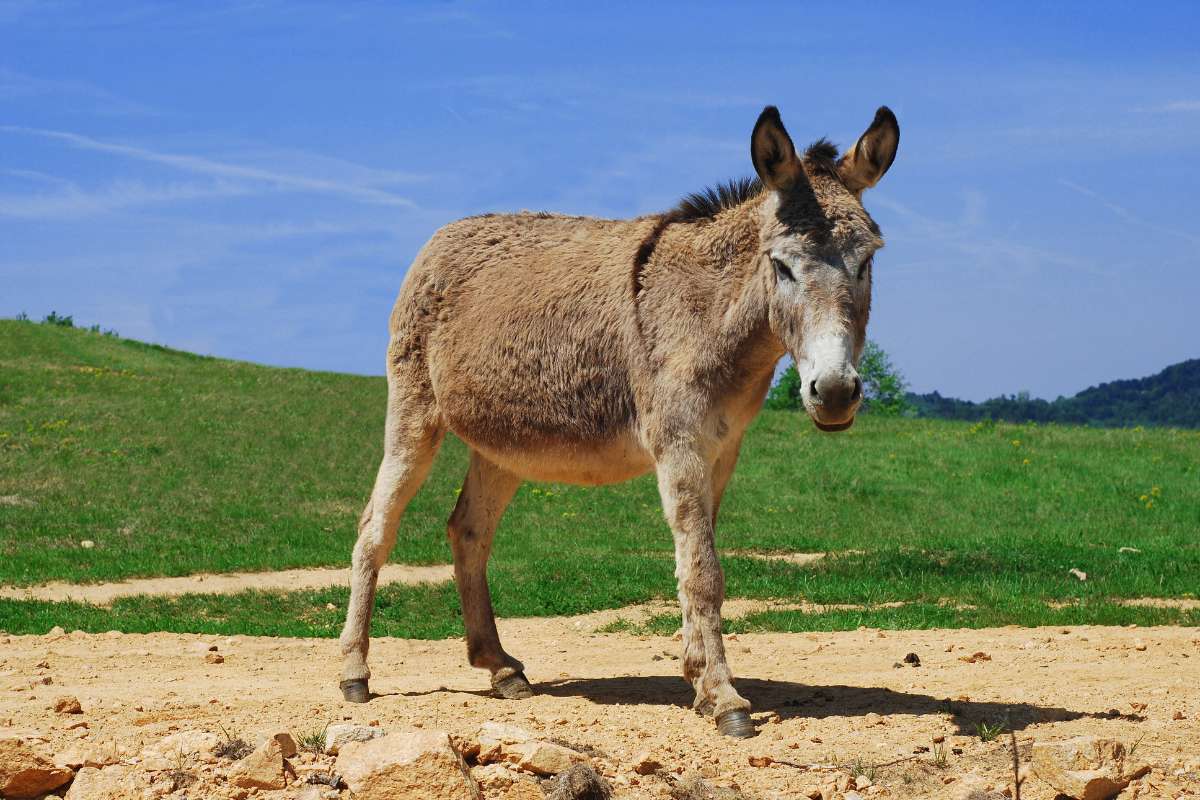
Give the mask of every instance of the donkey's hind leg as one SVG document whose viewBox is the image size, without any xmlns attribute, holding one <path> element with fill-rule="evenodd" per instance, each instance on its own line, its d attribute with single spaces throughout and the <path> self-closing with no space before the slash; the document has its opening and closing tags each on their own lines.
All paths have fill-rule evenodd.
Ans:
<svg viewBox="0 0 1200 800">
<path fill-rule="evenodd" d="M 456 583 L 460 597 L 467 637 L 469 663 L 473 666 L 489 670 L 494 691 L 503 698 L 523 699 L 532 695 L 532 689 L 523 672 L 523 665 L 504 651 L 499 640 L 487 580 L 487 565 L 496 528 L 505 509 L 521 482 L 520 478 L 496 466 L 473 450 L 465 480 L 455 508 L 448 522 L 448 535 L 453 552 Z"/>
<path fill-rule="evenodd" d="M 340 686 L 346 701 L 365 702 L 369 699 L 368 681 L 371 674 L 367 664 L 371 619 L 379 573 L 395 543 L 398 526 L 404 509 L 425 479 L 441 441 L 444 431 L 439 427 L 433 402 L 423 390 L 420 381 L 410 386 L 393 376 L 389 383 L 389 397 L 385 433 L 385 449 L 372 494 L 359 522 L 359 532 L 352 558 L 350 597 L 345 625 L 340 640 L 343 663 Z"/>
</svg>

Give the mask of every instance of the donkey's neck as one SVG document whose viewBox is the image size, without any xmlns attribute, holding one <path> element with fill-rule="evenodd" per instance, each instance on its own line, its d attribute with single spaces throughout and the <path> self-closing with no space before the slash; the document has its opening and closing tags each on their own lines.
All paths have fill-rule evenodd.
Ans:
<svg viewBox="0 0 1200 800">
<path fill-rule="evenodd" d="M 771 329 L 769 314 L 769 280 L 772 276 L 763 272 L 761 253 L 761 206 L 764 196 L 758 196 L 727 210 L 708 223 L 694 226 L 693 244 L 698 256 L 715 276 L 713 298 L 710 316 L 714 350 L 729 360 L 729 373 L 734 384 L 756 384 L 760 378 L 771 375 L 785 351 L 784 345 Z"/>
</svg>

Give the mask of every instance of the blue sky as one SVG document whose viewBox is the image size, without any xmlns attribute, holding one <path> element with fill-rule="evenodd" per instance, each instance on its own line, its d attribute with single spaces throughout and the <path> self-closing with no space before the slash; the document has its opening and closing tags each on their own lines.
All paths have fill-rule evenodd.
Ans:
<svg viewBox="0 0 1200 800">
<path fill-rule="evenodd" d="M 903 137 L 894 169 L 865 199 L 889 243 L 877 259 L 871 335 L 891 353 L 914 387 L 976 399 L 1021 390 L 1052 398 L 1104 380 L 1144 375 L 1200 352 L 1200 224 L 1196 203 L 1200 166 L 1200 7 L 1193 3 L 906 4 L 900 12 L 888 4 L 432 4 L 233 2 L 143 3 L 0 0 L 0 316 L 60 311 L 130 336 L 208 353 L 266 363 L 381 374 L 388 312 L 413 254 L 441 224 L 471 213 L 529 208 L 616 217 L 653 212 L 716 180 L 750 173 L 748 132 L 763 104 L 777 104 L 798 144 L 825 135 L 848 145 L 886 102 L 899 117 Z"/>
</svg>

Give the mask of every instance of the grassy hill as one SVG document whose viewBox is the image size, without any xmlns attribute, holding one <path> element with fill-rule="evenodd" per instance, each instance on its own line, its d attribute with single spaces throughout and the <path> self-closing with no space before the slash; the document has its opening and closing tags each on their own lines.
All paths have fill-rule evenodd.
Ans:
<svg viewBox="0 0 1200 800">
<path fill-rule="evenodd" d="M 973 420 L 990 419 L 1017 422 L 1080 424 L 1116 427 L 1146 425 L 1200 428 L 1200 359 L 1190 359 L 1170 366 L 1155 374 L 1144 378 L 1113 381 L 1090 387 L 1071 397 L 1061 397 L 1051 401 L 1021 395 L 993 398 L 980 403 L 944 397 L 937 393 L 907 395 L 921 416 L 946 419 Z"/>
<path fill-rule="evenodd" d="M 1191 596 L 1200 573 L 1200 432 L 1179 430 L 1124 430 L 864 417 L 846 434 L 823 435 L 793 412 L 764 412 L 748 434 L 742 459 L 722 509 L 719 543 L 726 550 L 841 552 L 813 568 L 726 556 L 729 595 L 865 605 L 864 611 L 769 615 L 732 624 L 792 629 L 1032 623 L 1200 621 L 1197 612 L 1126 607 L 1117 598 Z M 27 585 L 52 580 L 93 581 L 142 576 L 348 564 L 357 518 L 372 483 L 380 448 L 385 390 L 382 379 L 266 367 L 205 357 L 77 329 L 0 319 L 0 584 Z M 601 489 L 525 484 L 500 527 L 491 574 L 500 615 L 547 615 L 610 608 L 674 593 L 671 539 L 650 477 Z M 335 635 L 346 591 L 331 591 L 118 601 L 111 609 L 27 601 L 0 601 L 0 628 L 15 632 L 64 627 Z M 465 447 L 451 437 L 403 522 L 393 560 L 417 564 L 449 561 L 444 526 L 466 467 Z M 462 632 L 453 587 L 388 587 L 381 591 L 377 633 L 444 637 Z M 1072 567 L 1088 573 L 1084 582 L 1068 574 Z"/>
</svg>

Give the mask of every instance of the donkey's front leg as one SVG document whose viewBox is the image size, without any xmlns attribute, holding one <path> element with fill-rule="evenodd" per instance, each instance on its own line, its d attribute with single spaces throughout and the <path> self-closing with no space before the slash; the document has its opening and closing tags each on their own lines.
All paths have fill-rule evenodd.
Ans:
<svg viewBox="0 0 1200 800">
<path fill-rule="evenodd" d="M 741 738 L 755 735 L 749 715 L 750 705 L 733 687 L 722 638 L 720 613 L 724 595 L 724 577 L 717 557 L 714 540 L 712 484 L 709 465 L 700 454 L 690 449 L 680 448 L 664 454 L 657 464 L 658 483 L 665 514 L 674 534 L 680 604 L 684 614 L 685 649 L 684 674 L 696 689 L 695 708 L 701 711 L 711 709 L 721 733 Z"/>
</svg>

